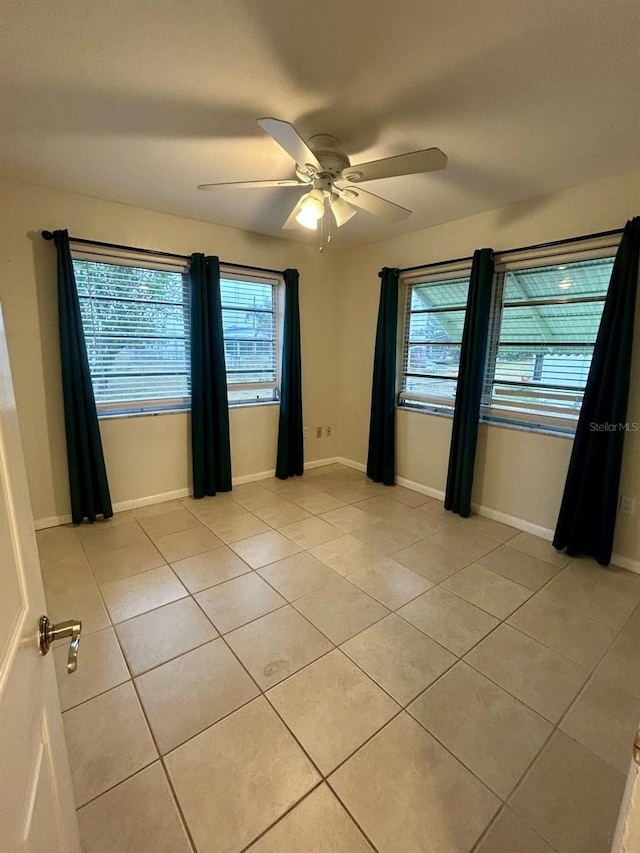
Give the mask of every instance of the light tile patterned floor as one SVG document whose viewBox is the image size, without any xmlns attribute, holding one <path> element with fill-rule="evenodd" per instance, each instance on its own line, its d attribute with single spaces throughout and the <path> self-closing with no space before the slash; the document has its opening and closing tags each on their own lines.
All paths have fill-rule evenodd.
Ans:
<svg viewBox="0 0 640 853">
<path fill-rule="evenodd" d="M 50 529 L 38 534 L 49 614 L 54 620 L 80 616 L 84 624 L 77 674 L 65 674 L 65 647 L 54 651 L 84 853 L 242 853 L 415 853 L 608 853 L 640 710 L 640 576 L 557 554 L 547 542 L 480 516 L 464 520 L 443 511 L 441 503 L 405 488 L 377 486 L 352 469 L 330 464 L 293 480 L 252 483 L 211 499 L 174 501 L 122 513 L 106 523 Z"/>
</svg>

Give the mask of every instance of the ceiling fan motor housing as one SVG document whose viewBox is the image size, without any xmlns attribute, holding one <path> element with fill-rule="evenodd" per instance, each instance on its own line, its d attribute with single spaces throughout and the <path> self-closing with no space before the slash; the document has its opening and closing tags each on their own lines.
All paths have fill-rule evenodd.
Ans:
<svg viewBox="0 0 640 853">
<path fill-rule="evenodd" d="M 325 134 L 319 134 L 310 138 L 309 142 L 309 146 L 322 166 L 322 170 L 317 177 L 323 177 L 333 179 L 338 178 L 344 169 L 350 166 L 350 161 L 347 155 L 339 149 L 337 140 L 333 136 Z M 298 164 L 295 171 L 304 170 L 304 166 Z"/>
</svg>

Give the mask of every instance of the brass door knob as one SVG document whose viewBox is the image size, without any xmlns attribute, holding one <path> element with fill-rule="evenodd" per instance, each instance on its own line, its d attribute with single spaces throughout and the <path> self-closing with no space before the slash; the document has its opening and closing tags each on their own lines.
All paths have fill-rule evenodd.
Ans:
<svg viewBox="0 0 640 853">
<path fill-rule="evenodd" d="M 82 625 L 81 620 L 71 620 L 63 622 L 54 625 L 45 614 L 40 618 L 39 625 L 39 650 L 41 655 L 46 655 L 52 643 L 56 640 L 70 638 L 70 643 L 68 656 L 67 669 L 69 674 L 75 672 L 77 668 L 77 660 L 81 635 Z"/>
</svg>

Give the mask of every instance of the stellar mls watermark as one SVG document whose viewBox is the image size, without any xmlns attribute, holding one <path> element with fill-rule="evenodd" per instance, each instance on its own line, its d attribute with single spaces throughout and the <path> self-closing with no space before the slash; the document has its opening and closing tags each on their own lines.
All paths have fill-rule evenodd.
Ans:
<svg viewBox="0 0 640 853">
<path fill-rule="evenodd" d="M 616 423 L 602 422 L 590 422 L 589 426 L 590 432 L 638 432 L 640 429 L 640 424 L 637 422 L 620 422 Z"/>
</svg>

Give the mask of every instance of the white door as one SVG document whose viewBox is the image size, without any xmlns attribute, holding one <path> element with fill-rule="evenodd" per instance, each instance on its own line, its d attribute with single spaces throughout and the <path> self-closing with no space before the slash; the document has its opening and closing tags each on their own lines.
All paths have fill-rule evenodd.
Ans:
<svg viewBox="0 0 640 853">
<path fill-rule="evenodd" d="M 626 787 L 620 811 L 617 828 L 611 853 L 638 853 L 640 849 L 640 764 L 633 760 L 629 770 Z M 640 762 L 640 728 L 636 737 L 636 751 L 638 755 L 637 761 Z"/>
<path fill-rule="evenodd" d="M 80 849 L 72 789 L 53 663 L 53 655 L 40 656 L 38 646 L 38 621 L 46 610 L 8 357 L 2 314 L 0 309 L 0 851 L 6 853 L 79 853 Z"/>
</svg>

